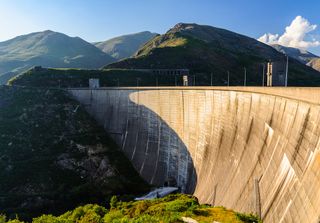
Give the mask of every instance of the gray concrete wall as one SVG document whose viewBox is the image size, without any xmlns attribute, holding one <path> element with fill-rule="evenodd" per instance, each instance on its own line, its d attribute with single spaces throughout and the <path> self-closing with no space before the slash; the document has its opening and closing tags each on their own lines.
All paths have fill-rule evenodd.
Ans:
<svg viewBox="0 0 320 223">
<path fill-rule="evenodd" d="M 261 207 L 261 214 L 264 222 L 318 222 L 320 211 L 320 139 L 320 88 L 243 88 L 239 87 L 227 88 L 182 87 L 176 88 L 112 88 L 92 90 L 82 89 L 69 89 L 73 96 L 78 99 L 116 141 L 144 179 L 151 183 L 161 185 L 167 178 L 174 178 L 185 192 L 192 193 L 202 202 L 225 206 L 239 211 L 254 212 Z"/>
</svg>

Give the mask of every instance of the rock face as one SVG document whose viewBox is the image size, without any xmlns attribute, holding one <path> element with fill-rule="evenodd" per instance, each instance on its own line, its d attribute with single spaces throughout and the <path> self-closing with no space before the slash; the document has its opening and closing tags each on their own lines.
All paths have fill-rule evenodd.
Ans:
<svg viewBox="0 0 320 223">
<path fill-rule="evenodd" d="M 202 88 L 160 88 L 106 89 L 95 90 L 75 89 L 69 91 L 78 99 L 116 141 L 142 177 L 149 182 L 161 185 L 170 177 L 175 179 L 178 185 L 186 192 L 195 194 L 201 202 L 224 206 L 245 212 L 261 212 L 263 222 L 316 222 L 320 212 L 319 146 L 320 134 L 319 122 L 320 112 L 320 90 L 316 88 Z"/>
<path fill-rule="evenodd" d="M 311 60 L 307 65 L 311 66 L 313 69 L 320 71 L 320 58 L 315 58 Z"/>
</svg>

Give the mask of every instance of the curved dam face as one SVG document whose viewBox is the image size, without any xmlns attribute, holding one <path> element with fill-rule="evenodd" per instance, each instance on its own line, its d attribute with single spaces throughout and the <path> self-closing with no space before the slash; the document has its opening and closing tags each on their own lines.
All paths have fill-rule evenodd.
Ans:
<svg viewBox="0 0 320 223">
<path fill-rule="evenodd" d="M 173 180 L 185 192 L 194 194 L 203 203 L 223 206 L 245 212 L 257 212 L 265 222 L 318 222 L 320 213 L 320 103 L 320 90 L 316 88 L 244 88 L 238 87 L 222 88 L 173 88 L 111 88 L 91 90 L 87 89 L 69 89 L 72 95 L 84 105 L 87 109 L 115 140 L 143 178 L 153 184 L 160 185 L 169 180 Z"/>
</svg>

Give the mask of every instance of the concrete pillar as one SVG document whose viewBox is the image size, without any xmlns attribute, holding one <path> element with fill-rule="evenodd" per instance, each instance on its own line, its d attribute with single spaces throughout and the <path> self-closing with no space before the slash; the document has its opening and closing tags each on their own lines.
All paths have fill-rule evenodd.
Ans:
<svg viewBox="0 0 320 223">
<path fill-rule="evenodd" d="M 269 62 L 267 64 L 267 86 L 270 87 L 272 86 L 272 64 L 273 63 Z"/>
<path fill-rule="evenodd" d="M 100 86 L 100 84 L 99 79 L 97 79 L 91 78 L 93 79 L 89 79 L 89 88 L 94 89 L 101 87 Z"/>
<path fill-rule="evenodd" d="M 187 75 L 183 75 L 183 86 L 188 86 L 189 85 L 188 80 L 188 76 Z"/>
</svg>

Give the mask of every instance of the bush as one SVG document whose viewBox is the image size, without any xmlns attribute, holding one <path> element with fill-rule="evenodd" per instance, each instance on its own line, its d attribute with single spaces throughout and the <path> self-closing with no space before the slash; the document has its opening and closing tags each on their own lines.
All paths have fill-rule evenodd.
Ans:
<svg viewBox="0 0 320 223">
<path fill-rule="evenodd" d="M 66 222 L 64 221 L 60 221 L 55 217 L 51 215 L 43 215 L 37 218 L 34 218 L 32 222 L 35 223 L 55 223 Z"/>
<path fill-rule="evenodd" d="M 112 209 L 117 208 L 118 200 L 117 196 L 112 196 L 112 198 L 110 200 L 110 208 Z"/>
<path fill-rule="evenodd" d="M 0 214 L 0 223 L 6 223 L 6 216 L 2 214 Z"/>
<path fill-rule="evenodd" d="M 120 212 L 122 211 L 111 211 L 105 215 L 103 219 L 103 222 L 107 223 L 111 223 L 116 221 L 117 220 L 121 219 L 125 216 Z"/>
<path fill-rule="evenodd" d="M 237 218 L 242 221 L 246 223 L 262 223 L 262 222 L 259 217 L 256 216 L 250 213 L 251 214 L 236 213 Z"/>
</svg>

